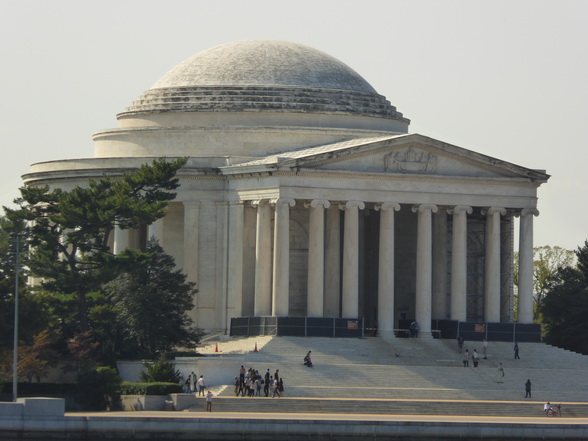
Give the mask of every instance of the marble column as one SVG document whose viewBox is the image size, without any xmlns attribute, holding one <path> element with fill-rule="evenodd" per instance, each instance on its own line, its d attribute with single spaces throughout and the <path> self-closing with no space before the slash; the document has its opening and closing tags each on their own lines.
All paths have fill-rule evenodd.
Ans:
<svg viewBox="0 0 588 441">
<path fill-rule="evenodd" d="M 130 230 L 126 229 L 122 229 L 117 225 L 114 229 L 114 245 L 113 250 L 114 254 L 118 255 L 127 248 L 129 247 L 129 234 Z"/>
<path fill-rule="evenodd" d="M 533 228 L 533 216 L 539 216 L 539 211 L 534 208 L 526 208 L 521 211 L 520 216 L 519 255 L 518 306 L 518 323 L 530 324 L 533 323 Z"/>
<path fill-rule="evenodd" d="M 278 198 L 272 200 L 271 204 L 275 205 L 274 236 L 273 282 L 272 297 L 272 315 L 286 318 L 289 314 L 289 208 L 295 206 L 295 200 L 291 198 Z"/>
<path fill-rule="evenodd" d="M 199 270 L 198 266 L 199 260 L 199 231 L 200 227 L 199 222 L 200 202 L 184 202 L 184 259 L 184 270 L 189 281 L 196 283 L 198 287 L 198 276 Z"/>
<path fill-rule="evenodd" d="M 342 316 L 345 318 L 354 318 L 358 317 L 359 305 L 359 227 L 358 209 L 365 209 L 365 204 L 360 201 L 349 201 L 345 204 L 341 204 L 340 209 L 344 210 L 345 214 L 344 225 L 343 264 L 342 297 Z"/>
<path fill-rule="evenodd" d="M 420 327 L 421 332 L 418 336 L 427 337 L 431 337 L 432 299 L 432 213 L 436 213 L 438 209 L 436 205 L 424 204 L 411 207 L 412 211 L 418 213 L 417 240 L 416 277 L 416 299 L 415 304 L 416 314 L 416 320 Z"/>
<path fill-rule="evenodd" d="M 340 267 L 341 259 L 340 211 L 337 205 L 327 209 L 326 217 L 325 257 L 325 281 L 324 314 L 325 317 L 340 317 L 341 303 L 341 271 Z"/>
<path fill-rule="evenodd" d="M 254 305 L 254 316 L 268 316 L 272 313 L 271 282 L 272 271 L 271 258 L 271 209 L 266 200 L 259 200 L 252 202 L 252 206 L 257 208 L 256 242 L 255 259 L 255 282 Z"/>
<path fill-rule="evenodd" d="M 485 300 L 484 304 L 485 314 L 485 321 L 490 322 L 500 322 L 500 282 L 501 278 L 500 269 L 500 216 L 506 214 L 506 209 L 499 207 L 491 207 L 482 211 L 482 214 L 487 216 L 486 227 L 485 279 Z"/>
<path fill-rule="evenodd" d="M 377 331 L 379 336 L 385 339 L 394 337 L 394 287 L 395 265 L 394 252 L 395 254 L 394 217 L 394 212 L 400 210 L 400 205 L 397 203 L 386 202 L 375 206 L 375 210 L 380 212 L 379 260 L 378 277 L 378 322 Z"/>
<path fill-rule="evenodd" d="M 472 213 L 472 207 L 466 206 L 455 206 L 450 212 L 453 216 L 452 239 L 451 279 L 451 320 L 466 321 L 467 315 L 467 215 Z"/>
<path fill-rule="evenodd" d="M 307 309 L 307 316 L 312 317 L 323 317 L 324 313 L 324 296 L 325 232 L 324 211 L 330 207 L 330 202 L 326 200 L 314 200 L 304 206 L 310 208 L 309 231 L 308 270 Z"/>
<path fill-rule="evenodd" d="M 242 316 L 243 302 L 243 266 L 244 262 L 243 255 L 244 233 L 244 205 L 242 201 L 234 201 L 229 203 L 228 236 L 228 273 L 227 282 L 228 302 L 228 310 L 227 326 L 230 326 L 230 318 Z"/>
</svg>

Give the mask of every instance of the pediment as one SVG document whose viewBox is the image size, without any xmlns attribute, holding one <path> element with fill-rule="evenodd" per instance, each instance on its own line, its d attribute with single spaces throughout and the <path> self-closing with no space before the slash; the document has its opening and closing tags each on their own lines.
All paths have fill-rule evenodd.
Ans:
<svg viewBox="0 0 588 441">
<path fill-rule="evenodd" d="M 286 155 L 278 157 L 276 161 L 279 169 L 288 168 L 366 173 L 413 175 L 429 175 L 483 178 L 530 178 L 546 182 L 549 176 L 543 172 L 529 169 L 439 141 L 419 135 L 401 135 L 375 141 L 371 140 L 363 144 L 359 141 L 335 144 L 299 151 L 297 155 Z"/>
</svg>

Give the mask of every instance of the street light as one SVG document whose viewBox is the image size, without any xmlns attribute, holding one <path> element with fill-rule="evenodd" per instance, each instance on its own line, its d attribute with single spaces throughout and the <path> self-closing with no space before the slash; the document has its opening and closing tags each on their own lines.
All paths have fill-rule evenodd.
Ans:
<svg viewBox="0 0 588 441">
<path fill-rule="evenodd" d="M 13 352 L 13 402 L 17 402 L 17 392 L 18 370 L 18 327 L 19 285 L 19 268 L 20 236 L 21 232 L 15 232 L 14 236 L 15 252 L 15 279 L 14 310 L 14 329 Z"/>
</svg>

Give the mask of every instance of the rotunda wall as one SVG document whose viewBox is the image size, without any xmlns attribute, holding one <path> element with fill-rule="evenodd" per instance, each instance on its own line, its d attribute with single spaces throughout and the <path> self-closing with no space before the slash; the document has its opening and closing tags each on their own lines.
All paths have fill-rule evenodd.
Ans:
<svg viewBox="0 0 588 441">
<path fill-rule="evenodd" d="M 118 122 L 118 128 L 161 127 L 228 127 L 232 126 L 265 127 L 279 127 L 324 128 L 388 131 L 394 133 L 408 133 L 408 127 L 409 123 L 405 120 L 336 114 L 296 113 L 281 113 L 259 112 L 249 111 L 251 112 L 166 112 L 125 116 L 120 116 Z"/>
<path fill-rule="evenodd" d="M 94 135 L 95 158 L 146 156 L 229 156 L 258 157 L 357 138 L 396 134 L 389 131 L 306 128 L 278 127 L 259 128 L 247 127 L 213 127 L 178 129 L 153 127 L 148 129 L 133 129 L 129 130 L 117 129 L 100 132 Z"/>
</svg>

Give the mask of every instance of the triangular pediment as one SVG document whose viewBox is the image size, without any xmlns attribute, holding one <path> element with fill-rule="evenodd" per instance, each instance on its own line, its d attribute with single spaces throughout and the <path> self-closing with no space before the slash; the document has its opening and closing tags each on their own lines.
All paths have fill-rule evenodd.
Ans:
<svg viewBox="0 0 588 441">
<path fill-rule="evenodd" d="M 317 170 L 383 174 L 419 175 L 457 177 L 492 178 L 525 178 L 545 182 L 549 177 L 546 173 L 526 168 L 417 134 L 411 134 L 374 138 L 357 139 L 299 150 L 268 157 L 241 166 L 268 166 L 275 169 Z"/>
</svg>

